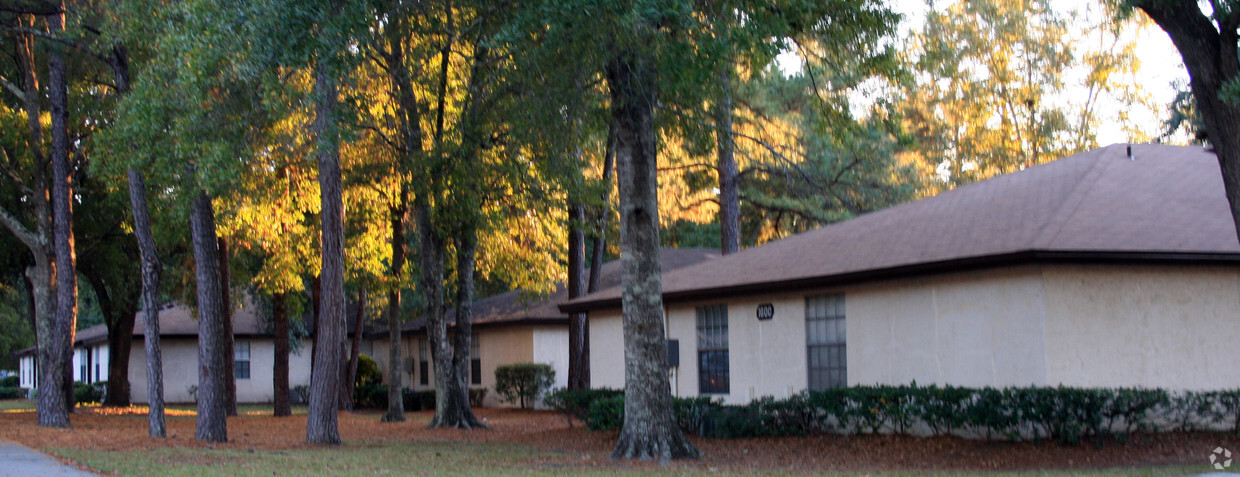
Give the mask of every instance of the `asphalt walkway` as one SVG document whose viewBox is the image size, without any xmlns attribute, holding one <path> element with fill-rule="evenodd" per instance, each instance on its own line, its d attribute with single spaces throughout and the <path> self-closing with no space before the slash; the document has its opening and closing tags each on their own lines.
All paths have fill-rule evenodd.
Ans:
<svg viewBox="0 0 1240 477">
<path fill-rule="evenodd" d="M 59 462 L 45 454 L 23 446 L 7 442 L 0 442 L 0 477 L 36 476 L 57 477 L 94 477 L 95 474 L 85 472 Z"/>
</svg>

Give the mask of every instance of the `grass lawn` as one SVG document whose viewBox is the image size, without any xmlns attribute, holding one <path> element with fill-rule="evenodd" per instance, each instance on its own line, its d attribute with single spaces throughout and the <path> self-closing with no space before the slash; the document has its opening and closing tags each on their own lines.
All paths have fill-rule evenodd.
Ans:
<svg viewBox="0 0 1240 477">
<path fill-rule="evenodd" d="M 0 412 L 7 411 L 14 411 L 35 410 L 35 403 L 32 401 L 24 399 L 20 399 L 18 400 L 0 400 Z"/>
<path fill-rule="evenodd" d="M 680 465 L 662 467 L 655 464 L 608 464 L 601 466 L 579 465 L 571 457 L 517 444 L 454 442 L 415 442 L 417 443 L 375 445 L 347 444 L 338 449 L 249 450 L 218 450 L 179 448 L 163 448 L 132 452 L 114 452 L 61 448 L 48 450 L 54 454 L 104 472 L 122 475 L 215 476 L 331 475 L 336 476 L 409 475 L 459 476 L 494 475 L 550 476 L 567 474 L 593 476 L 636 475 L 677 475 L 700 476 L 730 474 L 736 469 L 721 470 L 706 466 Z M 1203 465 L 1120 469 L 1017 472 L 848 472 L 834 475 L 853 475 L 1012 476 L 1078 476 L 1144 476 L 1187 475 L 1209 472 L 1212 468 Z M 784 471 L 750 470 L 743 473 L 751 475 L 798 475 Z"/>
</svg>

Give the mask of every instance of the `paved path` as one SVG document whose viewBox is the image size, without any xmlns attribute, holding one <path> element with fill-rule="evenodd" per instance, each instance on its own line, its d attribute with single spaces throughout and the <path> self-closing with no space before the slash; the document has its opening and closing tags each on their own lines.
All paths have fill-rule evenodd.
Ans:
<svg viewBox="0 0 1240 477">
<path fill-rule="evenodd" d="M 93 477 L 96 475 L 81 471 L 59 462 L 47 455 L 23 446 L 7 442 L 0 442 L 0 477 L 35 476 L 60 477 Z"/>
</svg>

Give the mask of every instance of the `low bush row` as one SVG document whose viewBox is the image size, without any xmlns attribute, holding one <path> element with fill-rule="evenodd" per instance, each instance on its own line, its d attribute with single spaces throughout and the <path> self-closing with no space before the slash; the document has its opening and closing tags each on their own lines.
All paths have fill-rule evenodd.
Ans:
<svg viewBox="0 0 1240 477">
<path fill-rule="evenodd" d="M 0 387 L 0 400 L 13 399 L 24 399 L 28 397 L 28 391 L 26 388 L 2 386 L 4 387 Z"/>
<path fill-rule="evenodd" d="M 838 433 L 952 434 L 989 439 L 1053 439 L 1063 443 L 1077 443 L 1085 439 L 1109 437 L 1120 439 L 1135 431 L 1227 429 L 1240 436 L 1240 389 L 1202 392 L 1169 392 L 1161 389 L 1044 387 L 973 388 L 950 386 L 919 386 L 915 384 L 898 386 L 862 386 L 801 393 L 782 400 L 765 397 L 744 405 L 724 405 L 708 398 L 674 398 L 675 418 L 684 431 L 702 436 L 723 438 Z M 575 391 L 559 390 L 547 397 L 548 404 L 570 416 L 583 421 L 593 430 L 617 429 L 623 422 L 624 392 L 613 388 Z"/>
<path fill-rule="evenodd" d="M 356 386 L 354 393 L 354 404 L 356 408 L 384 409 L 388 408 L 388 387 L 383 384 L 372 383 Z M 402 388 L 402 398 L 404 409 L 408 411 L 433 410 L 435 406 L 435 390 L 416 391 L 408 388 Z M 487 393 L 487 388 L 470 388 L 469 395 L 471 406 L 480 407 Z"/>
</svg>

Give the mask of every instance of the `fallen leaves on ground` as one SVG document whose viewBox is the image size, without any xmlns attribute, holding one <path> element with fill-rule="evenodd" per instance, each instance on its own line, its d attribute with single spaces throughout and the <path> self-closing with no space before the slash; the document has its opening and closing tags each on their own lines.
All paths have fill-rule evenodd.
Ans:
<svg viewBox="0 0 1240 477">
<path fill-rule="evenodd" d="M 1155 434 L 1137 433 L 1122 442 L 1112 440 L 1068 446 L 1052 442 L 988 442 L 949 437 L 914 437 L 887 435 L 781 437 L 733 440 L 692 438 L 705 457 L 698 461 L 672 464 L 702 470 L 780 470 L 796 472 L 835 471 L 1080 469 L 1091 468 L 1208 464 L 1209 453 L 1217 447 L 1240 449 L 1240 438 L 1226 433 L 1196 432 L 1170 432 Z M 305 443 L 305 414 L 278 418 L 251 413 L 228 419 L 228 443 L 206 443 L 194 439 L 195 418 L 192 411 L 170 412 L 167 421 L 168 439 L 148 438 L 146 407 L 122 408 L 81 407 L 71 416 L 72 430 L 37 428 L 34 411 L 0 412 L 0 438 L 41 449 L 66 447 L 107 451 L 128 451 L 169 447 L 263 450 L 303 449 L 320 447 Z M 616 438 L 616 432 L 593 432 L 555 412 L 502 409 L 477 409 L 475 413 L 489 424 L 491 430 L 427 429 L 431 412 L 410 412 L 405 423 L 382 423 L 378 412 L 339 413 L 339 428 L 343 441 L 364 445 L 386 445 L 421 441 L 506 443 L 531 446 L 544 452 L 533 454 L 531 466 L 641 468 L 654 463 L 618 463 L 608 460 Z"/>
</svg>

